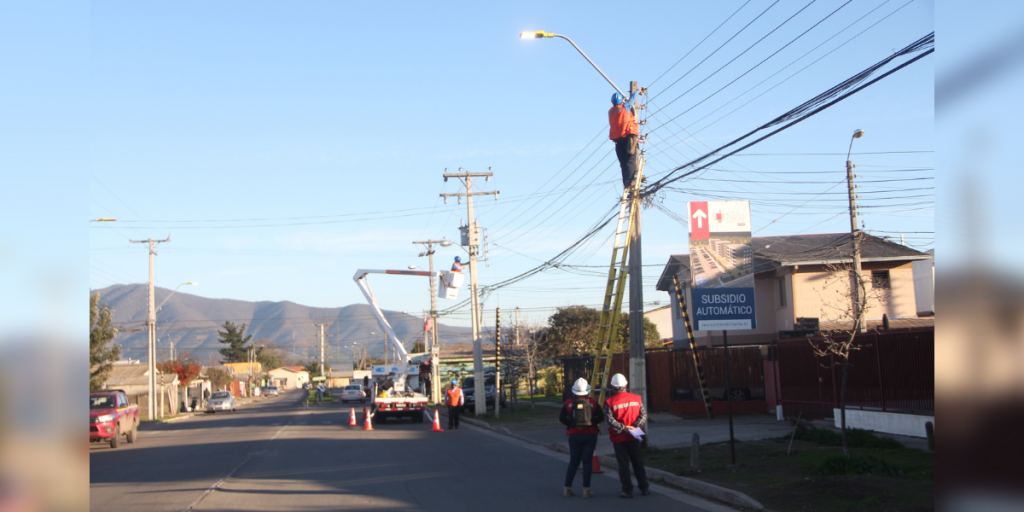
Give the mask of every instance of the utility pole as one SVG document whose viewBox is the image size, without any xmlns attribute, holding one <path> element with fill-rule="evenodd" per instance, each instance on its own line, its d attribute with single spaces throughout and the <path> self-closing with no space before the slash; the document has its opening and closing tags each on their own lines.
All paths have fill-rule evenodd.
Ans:
<svg viewBox="0 0 1024 512">
<path fill-rule="evenodd" d="M 156 390 L 155 342 L 156 328 L 154 274 L 154 258 L 157 254 L 156 249 L 157 244 L 172 241 L 169 235 L 165 240 L 158 240 L 151 239 L 143 240 L 128 240 L 132 243 L 147 243 L 149 251 L 149 276 L 148 299 L 148 316 L 147 320 L 148 336 L 148 395 L 147 399 L 148 411 L 148 420 L 153 421 L 157 419 L 154 397 Z"/>
<path fill-rule="evenodd" d="M 500 307 L 496 309 L 495 350 L 496 382 L 495 388 L 495 419 L 500 418 L 501 398 L 501 317 Z"/>
<path fill-rule="evenodd" d="M 324 328 L 330 324 L 314 324 L 314 326 L 320 328 L 320 333 L 318 336 L 320 340 L 320 375 L 322 378 L 325 374 L 325 337 Z"/>
<path fill-rule="evenodd" d="M 436 404 L 440 402 L 440 384 L 439 361 L 438 328 L 437 319 L 436 282 L 434 277 L 430 278 L 430 305 L 431 303 L 430 315 L 432 327 L 431 332 L 431 342 L 429 346 L 431 366 L 431 381 L 430 398 L 432 402 Z M 433 275 L 434 271 L 434 265 L 433 256 L 435 252 L 433 249 L 433 244 L 438 244 L 445 248 L 453 244 L 448 240 L 427 240 L 423 241 L 415 241 L 412 243 L 426 245 L 427 250 L 420 253 L 420 256 L 428 255 L 429 265 L 429 270 Z"/>
<path fill-rule="evenodd" d="M 849 209 L 851 224 L 851 232 L 853 247 L 853 261 L 854 281 L 851 286 L 852 310 L 855 333 L 862 333 L 864 329 L 862 319 L 863 315 L 861 310 L 862 298 L 863 275 L 861 265 L 861 238 L 857 223 L 857 214 L 856 199 L 853 170 L 854 166 L 850 158 L 850 153 L 854 139 L 859 138 L 864 134 L 863 130 L 857 129 L 851 138 L 846 165 L 849 201 Z"/>
<path fill-rule="evenodd" d="M 486 182 L 492 176 L 493 172 L 464 172 L 461 167 L 458 173 L 444 173 L 445 182 L 450 177 L 460 178 L 466 189 L 466 193 L 440 194 L 441 198 L 458 197 L 460 202 L 462 197 L 467 197 L 468 224 L 459 228 L 463 231 L 461 245 L 468 246 L 470 262 L 471 316 L 474 356 L 474 391 L 476 399 L 475 415 L 479 417 L 486 414 L 486 402 L 483 370 L 482 343 L 480 336 L 480 320 L 479 301 L 477 283 L 477 254 L 479 243 L 479 229 L 475 222 L 473 214 L 473 196 L 480 195 L 494 195 L 496 200 L 499 191 L 487 192 L 472 192 L 473 178 L 478 177 L 484 177 Z"/>
<path fill-rule="evenodd" d="M 637 209 L 634 216 L 633 236 L 629 243 L 628 273 L 629 277 L 629 311 L 630 349 L 629 386 L 631 392 L 641 396 L 644 407 L 649 411 L 646 386 L 646 370 L 645 337 L 643 318 L 643 297 L 641 235 L 641 210 L 639 202 L 635 202 L 633 207 Z M 642 152 L 639 148 L 639 139 L 636 154 L 637 163 L 636 167 L 638 174 L 644 168 L 641 164 Z M 631 96 L 638 88 L 637 81 L 630 81 L 630 92 Z M 639 110 L 635 104 L 630 106 L 636 118 Z"/>
</svg>

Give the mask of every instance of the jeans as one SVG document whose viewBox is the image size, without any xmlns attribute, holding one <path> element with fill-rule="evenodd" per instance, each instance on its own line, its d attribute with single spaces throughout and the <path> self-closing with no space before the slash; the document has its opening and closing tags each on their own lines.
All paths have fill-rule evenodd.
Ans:
<svg viewBox="0 0 1024 512">
<path fill-rule="evenodd" d="M 633 488 L 630 476 L 630 464 L 632 464 L 633 472 L 636 477 L 638 486 L 641 491 L 647 490 L 649 487 L 646 477 L 646 472 L 643 463 L 643 458 L 641 448 L 641 442 L 638 440 L 630 440 L 613 444 L 615 454 L 618 467 L 619 476 L 623 491 L 631 493 Z"/>
<path fill-rule="evenodd" d="M 448 406 L 448 423 L 449 429 L 458 428 L 459 426 L 459 417 L 462 411 L 462 405 L 458 406 Z"/>
<path fill-rule="evenodd" d="M 636 155 L 637 135 L 630 135 L 614 140 L 616 154 L 619 161 L 624 188 L 628 188 L 632 185 L 636 171 Z"/>
<path fill-rule="evenodd" d="M 598 434 L 572 434 L 568 436 L 568 441 L 570 452 L 570 461 L 566 472 L 565 487 L 571 487 L 578 467 L 582 463 L 583 487 L 589 488 L 591 485 L 592 467 L 593 469 L 592 459 L 598 438 Z"/>
</svg>

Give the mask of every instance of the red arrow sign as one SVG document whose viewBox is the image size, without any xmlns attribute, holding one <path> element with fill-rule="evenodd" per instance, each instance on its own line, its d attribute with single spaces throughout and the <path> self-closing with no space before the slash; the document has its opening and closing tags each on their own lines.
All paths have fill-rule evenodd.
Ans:
<svg viewBox="0 0 1024 512">
<path fill-rule="evenodd" d="M 708 204 L 705 200 L 704 202 L 688 202 L 689 214 L 688 218 L 689 222 L 691 240 L 700 240 L 709 238 L 709 227 Z"/>
</svg>

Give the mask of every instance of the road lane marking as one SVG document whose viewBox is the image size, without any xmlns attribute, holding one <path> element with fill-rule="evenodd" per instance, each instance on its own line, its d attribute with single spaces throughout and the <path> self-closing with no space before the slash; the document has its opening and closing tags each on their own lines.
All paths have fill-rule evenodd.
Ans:
<svg viewBox="0 0 1024 512">
<path fill-rule="evenodd" d="M 253 457 L 250 455 L 237 466 L 227 475 L 205 491 L 205 492 L 188 506 L 183 512 L 190 512 L 197 506 L 211 493 L 220 486 Z"/>
<path fill-rule="evenodd" d="M 285 425 L 274 434 L 268 441 L 272 441 L 276 439 L 289 425 Z"/>
</svg>

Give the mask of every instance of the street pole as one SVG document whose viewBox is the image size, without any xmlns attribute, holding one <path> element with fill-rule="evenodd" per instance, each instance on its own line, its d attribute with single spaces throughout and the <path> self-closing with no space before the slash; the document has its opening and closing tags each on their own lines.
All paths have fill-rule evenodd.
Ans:
<svg viewBox="0 0 1024 512">
<path fill-rule="evenodd" d="M 477 248 L 479 244 L 479 232 L 473 216 L 473 195 L 494 195 L 496 199 L 499 191 L 487 192 L 472 192 L 472 177 L 484 177 L 486 182 L 492 176 L 493 172 L 477 173 L 470 172 L 448 173 L 444 174 L 445 182 L 450 177 L 455 177 L 460 179 L 466 187 L 466 193 L 446 194 L 440 194 L 445 200 L 449 197 L 467 197 L 468 223 L 465 227 L 467 234 L 462 245 L 467 245 L 470 259 L 471 319 L 474 352 L 474 393 L 476 398 L 475 415 L 479 417 L 486 414 L 486 404 L 483 369 L 482 344 L 480 337 L 480 317 L 477 281 Z"/>
<path fill-rule="evenodd" d="M 729 349 L 727 335 L 727 331 L 723 329 L 723 341 L 725 353 L 725 372 L 726 388 L 727 404 L 729 423 L 730 444 L 731 458 L 732 464 L 734 467 L 736 463 L 735 452 L 735 445 L 733 421 L 733 417 L 731 385 L 730 364 Z"/>
<path fill-rule="evenodd" d="M 325 374 L 325 337 L 324 328 L 330 324 L 314 324 L 314 326 L 319 327 L 320 333 L 318 336 L 320 340 L 320 375 L 322 378 Z"/>
<path fill-rule="evenodd" d="M 147 322 L 148 334 L 148 395 L 147 399 L 148 411 L 148 420 L 153 421 L 159 417 L 154 409 L 156 405 L 154 398 L 156 388 L 155 335 L 156 337 L 155 314 L 154 258 L 156 254 L 156 244 L 170 242 L 170 235 L 167 239 L 161 240 L 148 239 L 144 240 L 130 240 L 131 243 L 148 243 L 149 256 L 148 314 Z"/>
<path fill-rule="evenodd" d="M 853 165 L 850 159 L 852 148 L 853 140 L 862 136 L 864 132 L 859 129 L 854 132 L 851 138 L 846 165 L 849 201 L 849 208 L 851 223 L 851 232 L 853 247 L 853 259 L 854 281 L 851 286 L 852 310 L 854 325 L 854 332 L 859 333 L 863 332 L 861 308 L 861 294 L 864 281 L 861 265 L 861 238 L 857 223 L 857 216 L 856 199 L 853 170 Z"/>
<path fill-rule="evenodd" d="M 640 203 L 636 201 L 632 207 L 637 208 L 634 217 L 633 236 L 629 243 L 628 271 L 629 277 L 629 306 L 630 356 L 629 379 L 631 391 L 641 397 L 644 407 L 649 410 L 646 386 L 646 368 L 645 337 L 643 317 L 643 294 L 641 236 L 641 216 Z M 639 141 L 635 157 L 637 161 L 637 174 L 641 173 Z M 631 96 L 638 88 L 637 81 L 630 81 L 630 92 Z M 634 111 L 634 117 L 638 111 L 635 104 L 630 106 Z"/>
<path fill-rule="evenodd" d="M 440 386 L 438 333 L 436 291 L 436 281 L 434 277 L 433 244 L 436 243 L 443 246 L 447 246 L 452 243 L 447 240 L 427 240 L 425 241 L 414 241 L 413 244 L 423 244 L 427 246 L 426 254 L 429 261 L 429 270 L 432 275 L 430 282 L 430 305 L 431 303 L 430 316 L 432 325 L 429 350 L 430 351 L 431 371 L 431 384 L 429 393 L 431 401 L 436 404 L 440 402 Z"/>
<path fill-rule="evenodd" d="M 495 412 L 494 414 L 496 419 L 500 418 L 501 395 L 501 318 L 500 307 L 496 309 L 496 326 L 495 351 L 496 381 Z"/>
</svg>

